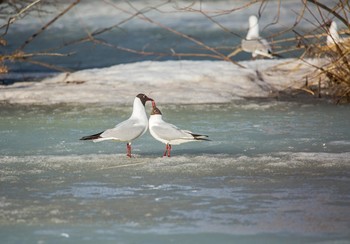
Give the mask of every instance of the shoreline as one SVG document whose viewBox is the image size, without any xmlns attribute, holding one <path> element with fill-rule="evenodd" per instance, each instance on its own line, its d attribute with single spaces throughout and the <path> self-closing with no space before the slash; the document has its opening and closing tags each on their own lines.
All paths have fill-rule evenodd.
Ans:
<svg viewBox="0 0 350 244">
<path fill-rule="evenodd" d="M 213 104 L 228 103 L 239 100 L 256 99 L 287 99 L 294 96 L 295 91 L 300 91 L 301 94 L 305 93 L 305 77 L 309 77 L 308 82 L 309 86 L 315 85 L 319 82 L 311 76 L 317 70 L 299 59 L 275 59 L 269 60 L 262 59 L 251 61 L 238 62 L 246 68 L 241 68 L 231 63 L 224 61 L 145 61 L 134 63 L 115 65 L 110 67 L 81 70 L 69 74 L 63 73 L 38 81 L 31 81 L 19 82 L 9 85 L 0 85 L 0 104 L 40 105 L 50 105 L 69 104 L 73 105 L 86 104 L 97 104 L 102 105 L 125 104 L 138 93 L 144 93 L 163 104 Z M 307 61 L 319 66 L 325 60 L 317 59 L 311 59 Z M 316 98 L 310 94 L 311 99 Z"/>
</svg>

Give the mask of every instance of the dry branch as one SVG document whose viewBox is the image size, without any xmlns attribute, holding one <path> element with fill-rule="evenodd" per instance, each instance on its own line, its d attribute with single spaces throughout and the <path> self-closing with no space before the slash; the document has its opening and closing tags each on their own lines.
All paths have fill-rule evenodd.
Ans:
<svg viewBox="0 0 350 244">
<path fill-rule="evenodd" d="M 30 37 L 19 47 L 19 50 L 23 50 L 25 46 L 35 39 L 36 37 L 44 31 L 51 25 L 64 15 L 80 2 L 80 0 L 77 0 L 71 4 L 50 21 L 42 27 Z"/>
<path fill-rule="evenodd" d="M 13 53 L 5 55 L 0 55 L 0 73 L 7 73 L 8 69 L 4 63 L 5 61 L 18 62 L 26 62 L 52 69 L 67 72 L 68 69 L 64 68 L 54 65 L 39 61 L 33 60 L 30 58 L 41 56 L 54 56 L 58 57 L 69 56 L 73 53 L 66 54 L 47 52 L 41 52 L 27 53 L 23 50 L 25 46 L 34 40 L 37 36 L 43 32 L 50 26 L 69 11 L 81 1 L 77 0 L 71 4 L 65 9 L 61 12 L 32 35 L 18 48 Z M 42 2 L 42 0 L 37 0 L 29 4 L 18 10 L 18 12 L 9 18 L 8 23 L 0 27 L 0 29 L 6 27 L 6 29 L 2 36 L 6 35 L 10 25 L 16 21 L 20 16 L 29 11 L 36 5 Z M 6 41 L 1 36 L 1 44 L 6 45 Z"/>
<path fill-rule="evenodd" d="M 2 28 L 6 27 L 5 32 L 1 35 L 3 36 L 7 34 L 9 26 L 17 20 L 20 16 L 21 15 L 28 11 L 35 5 L 42 1 L 43 0 L 37 0 L 33 2 L 22 8 L 19 12 L 12 16 L 8 19 L 7 23 L 1 26 L 0 25 L 0 29 L 4 29 Z"/>
<path fill-rule="evenodd" d="M 202 47 L 214 54 L 211 55 L 205 54 L 203 55 L 209 57 L 214 57 L 214 58 L 223 60 L 228 61 L 242 68 L 246 68 L 245 67 L 234 61 L 230 59 L 225 55 L 221 53 L 214 48 L 209 46 L 202 42 L 188 35 L 169 27 L 165 25 L 155 21 L 145 16 L 143 10 L 139 10 L 134 7 L 131 2 L 127 1 L 128 5 L 136 12 L 134 14 L 130 11 L 122 8 L 114 4 L 115 3 L 108 2 L 110 5 L 119 10 L 132 16 L 135 16 L 140 19 L 147 22 L 157 26 L 174 34 L 192 42 L 201 47 Z M 204 56 L 201 54 L 188 54 L 186 55 L 181 55 L 183 56 Z"/>
</svg>

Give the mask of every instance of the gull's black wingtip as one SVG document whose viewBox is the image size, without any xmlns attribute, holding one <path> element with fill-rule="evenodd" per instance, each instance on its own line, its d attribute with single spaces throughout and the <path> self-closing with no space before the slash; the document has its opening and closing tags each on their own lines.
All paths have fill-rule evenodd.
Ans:
<svg viewBox="0 0 350 244">
<path fill-rule="evenodd" d="M 101 132 L 93 135 L 85 136 L 79 139 L 80 140 L 93 140 L 101 138 L 101 136 L 100 135 L 104 132 Z"/>
<path fill-rule="evenodd" d="M 211 141 L 208 137 L 210 136 L 206 135 L 194 134 L 190 134 L 194 137 L 195 140 L 210 141 Z"/>
</svg>

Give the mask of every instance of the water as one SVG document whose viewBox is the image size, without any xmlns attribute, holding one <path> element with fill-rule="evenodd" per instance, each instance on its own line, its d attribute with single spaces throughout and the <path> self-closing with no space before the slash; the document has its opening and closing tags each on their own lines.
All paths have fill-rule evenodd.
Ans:
<svg viewBox="0 0 350 244">
<path fill-rule="evenodd" d="M 18 61 L 4 60 L 10 71 L 8 75 L 0 75 L 0 84 L 6 84 L 26 80 L 39 80 L 59 70 L 49 69 L 45 66 L 33 64 L 30 60 L 42 62 L 51 66 L 56 66 L 72 71 L 90 68 L 108 67 L 112 65 L 136 62 L 147 60 L 217 60 L 209 56 L 213 52 L 181 35 L 173 32 L 179 32 L 198 41 L 224 55 L 228 55 L 240 45 L 241 38 L 245 36 L 248 28 L 248 16 L 252 14 L 261 15 L 260 24 L 261 35 L 272 41 L 295 37 L 292 27 L 302 35 L 314 30 L 315 26 L 312 22 L 322 11 L 311 4 L 308 8 L 314 13 L 318 13 L 314 16 L 306 11 L 304 17 L 298 26 L 294 26 L 297 15 L 303 8 L 303 4 L 292 1 L 271 1 L 264 7 L 260 3 L 250 4 L 246 1 L 229 2 L 225 1 L 207 1 L 203 3 L 192 5 L 187 1 L 168 2 L 164 1 L 136 1 L 130 2 L 118 0 L 108 1 L 81 1 L 81 2 L 69 12 L 60 18 L 37 36 L 21 50 L 27 53 L 59 53 L 65 56 L 38 55 L 29 60 L 22 60 Z M 69 3 L 56 3 L 46 6 L 43 10 L 17 20 L 3 37 L 7 41 L 8 45 L 4 47 L 0 46 L 0 53 L 9 54 L 18 51 L 25 41 L 38 31 L 67 7 Z M 275 51 L 279 52 L 296 46 L 296 41 L 278 43 L 272 45 Z M 92 34 L 97 33 L 105 28 L 109 29 L 93 37 L 97 40 L 107 42 L 110 46 L 81 40 Z M 251 53 L 240 52 L 231 58 L 235 61 L 251 60 Z M 300 56 L 303 50 L 281 53 L 284 58 Z M 197 10 L 202 9 L 208 16 L 198 12 L 186 11 L 189 6 Z M 140 15 L 135 15 L 139 10 L 154 22 L 142 19 Z M 328 16 L 325 12 L 320 19 L 324 20 Z M 330 6 L 334 5 L 334 1 L 327 1 Z M 197 54 L 208 54 L 202 58 Z M 0 24 L 8 23 L 5 18 Z M 224 11 L 237 8 L 231 12 Z M 174 56 L 174 53 L 185 55 Z M 249 7 L 241 8 L 245 5 Z"/>
<path fill-rule="evenodd" d="M 129 159 L 125 156 L 126 150 L 124 143 L 105 142 L 95 143 L 77 140 L 82 136 L 103 130 L 128 117 L 131 107 L 119 105 L 114 107 L 54 106 L 19 106 L 1 105 L 0 134 L 0 238 L 3 243 L 121 243 L 248 243 L 350 243 L 350 134 L 348 123 L 350 116 L 349 105 L 339 106 L 322 102 L 258 101 L 247 101 L 230 104 L 204 105 L 159 105 L 163 113 L 164 119 L 186 129 L 209 135 L 212 141 L 184 144 L 173 147 L 173 157 L 161 158 L 165 146 L 152 138 L 148 133 L 133 143 L 134 158 Z"/>
</svg>

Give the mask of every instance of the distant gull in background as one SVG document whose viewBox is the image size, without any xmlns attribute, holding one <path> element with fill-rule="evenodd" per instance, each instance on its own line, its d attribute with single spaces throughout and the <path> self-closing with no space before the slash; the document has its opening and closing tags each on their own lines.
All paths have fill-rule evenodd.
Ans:
<svg viewBox="0 0 350 244">
<path fill-rule="evenodd" d="M 257 16 L 253 15 L 249 17 L 249 29 L 247 34 L 246 39 L 242 39 L 241 43 L 241 47 L 243 51 L 252 53 L 252 57 L 255 58 L 259 55 L 264 56 L 269 58 L 273 58 L 271 48 L 269 44 L 266 40 L 259 36 L 259 28 Z"/>
<path fill-rule="evenodd" d="M 131 142 L 141 136 L 147 131 L 148 127 L 148 120 L 147 115 L 145 109 L 145 105 L 147 101 L 152 101 L 154 100 L 143 94 L 138 94 L 134 99 L 132 115 L 131 114 L 130 118 L 118 124 L 112 129 L 108 129 L 100 133 L 88 136 L 84 136 L 79 140 L 91 140 L 97 142 L 107 140 L 112 140 L 124 142 L 127 142 L 127 156 L 131 158 Z"/>
<path fill-rule="evenodd" d="M 339 36 L 336 22 L 332 20 L 328 31 L 327 40 L 327 44 L 328 46 L 332 46 L 339 43 L 343 42 L 344 40 Z"/>
<path fill-rule="evenodd" d="M 165 144 L 166 144 L 166 149 L 163 155 L 170 157 L 170 153 L 171 151 L 172 145 L 177 145 L 188 142 L 195 141 L 209 141 L 208 136 L 205 135 L 195 134 L 190 131 L 178 129 L 175 125 L 165 122 L 162 118 L 162 114 L 160 110 L 155 106 L 155 103 L 153 103 L 153 108 L 149 120 L 149 126 L 150 134 L 157 140 Z"/>
</svg>

